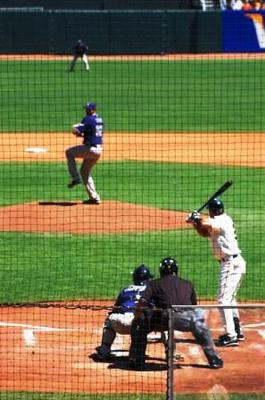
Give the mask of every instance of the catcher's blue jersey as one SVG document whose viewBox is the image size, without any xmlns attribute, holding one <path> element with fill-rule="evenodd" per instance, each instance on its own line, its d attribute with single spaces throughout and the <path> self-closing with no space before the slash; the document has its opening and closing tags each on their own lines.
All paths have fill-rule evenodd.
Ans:
<svg viewBox="0 0 265 400">
<path fill-rule="evenodd" d="M 142 292 L 146 289 L 146 285 L 131 285 L 128 287 L 123 289 L 120 293 L 114 306 L 118 306 L 122 312 L 134 312 L 134 309 L 138 301 L 140 300 Z"/>
<path fill-rule="evenodd" d="M 103 119 L 97 114 L 91 114 L 93 115 L 85 116 L 82 120 L 79 128 L 79 131 L 83 133 L 84 135 L 84 144 L 93 145 L 99 145 L 103 143 L 103 138 L 104 126 Z"/>
</svg>

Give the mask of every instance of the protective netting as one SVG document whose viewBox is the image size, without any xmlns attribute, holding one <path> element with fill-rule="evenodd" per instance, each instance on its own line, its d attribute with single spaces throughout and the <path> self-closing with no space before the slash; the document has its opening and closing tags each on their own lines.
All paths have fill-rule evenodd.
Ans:
<svg viewBox="0 0 265 400">
<path fill-rule="evenodd" d="M 156 278 L 160 276 L 159 266 L 162 259 L 169 257 L 177 260 L 179 276 L 192 282 L 200 305 L 208 302 L 235 305 L 231 299 L 235 294 L 239 305 L 264 304 L 264 214 L 265 120 L 262 81 L 264 74 L 264 10 L 222 11 L 218 2 L 207 3 L 198 1 L 184 7 L 155 3 L 153 10 L 143 2 L 142 10 L 138 2 L 122 9 L 120 4 L 84 9 L 0 10 L 1 31 L 0 60 L 0 184 L 0 280 L 0 399 L 101 398 L 156 399 L 165 398 L 169 370 L 159 332 L 150 334 L 151 366 L 145 371 L 132 372 L 127 366 L 130 335 L 118 335 L 115 355 L 121 357 L 116 364 L 96 362 L 91 356 L 99 344 L 105 319 L 120 291 L 133 283 L 131 272 L 143 263 Z M 214 256 L 210 241 L 199 234 L 186 219 L 189 213 L 200 208 L 226 180 L 233 184 L 220 196 L 225 212 L 231 216 L 235 231 L 223 240 L 216 239 L 219 249 Z M 251 334 L 235 351 L 240 361 L 243 354 L 251 366 L 251 380 L 242 390 L 228 385 L 229 392 L 258 392 L 264 391 L 264 375 L 257 378 L 257 385 L 253 383 L 252 349 L 264 356 L 264 310 L 242 308 L 242 323 Z M 201 393 L 197 380 L 193 385 L 184 374 L 174 392 Z M 215 338 L 223 332 L 216 311 L 206 310 L 207 320 Z M 239 368 L 226 349 L 222 350 L 226 370 L 232 375 Z M 184 352 L 190 356 L 183 368 L 193 368 L 199 363 L 186 342 Z M 78 40 L 83 42 L 86 58 L 75 52 Z M 218 381 L 210 375 L 211 389 Z M 225 268 L 236 269 L 228 277 Z M 206 206 L 199 217 L 209 214 Z"/>
</svg>

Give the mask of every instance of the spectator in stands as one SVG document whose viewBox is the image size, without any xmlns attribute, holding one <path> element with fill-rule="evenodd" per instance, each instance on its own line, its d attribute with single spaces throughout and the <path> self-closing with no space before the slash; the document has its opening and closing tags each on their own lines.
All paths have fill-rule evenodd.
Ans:
<svg viewBox="0 0 265 400">
<path fill-rule="evenodd" d="M 224 10 L 231 8 L 228 3 L 229 3 L 229 0 L 228 1 L 227 3 L 227 0 L 220 0 L 220 7 L 223 11 Z"/>
<path fill-rule="evenodd" d="M 259 0 L 249 0 L 250 6 L 251 6 L 250 10 L 260 10 L 262 6 L 261 5 L 261 4 Z"/>
<path fill-rule="evenodd" d="M 254 1 L 253 8 L 253 10 L 260 10 L 262 7 L 261 2 L 259 1 Z"/>
<path fill-rule="evenodd" d="M 241 10 L 243 5 L 242 1 L 240 0 L 232 0 L 231 2 L 231 6 L 232 10 Z"/>
<path fill-rule="evenodd" d="M 70 66 L 69 70 L 71 73 L 74 69 L 76 62 L 78 58 L 81 58 L 83 62 L 85 65 L 86 70 L 88 71 L 90 70 L 90 66 L 89 66 L 87 54 L 88 50 L 88 46 L 80 40 L 78 40 L 76 44 L 73 47 L 73 57 Z"/>
<path fill-rule="evenodd" d="M 248 11 L 252 9 L 252 7 L 249 0 L 243 0 L 243 4 L 241 10 L 246 11 Z"/>
</svg>

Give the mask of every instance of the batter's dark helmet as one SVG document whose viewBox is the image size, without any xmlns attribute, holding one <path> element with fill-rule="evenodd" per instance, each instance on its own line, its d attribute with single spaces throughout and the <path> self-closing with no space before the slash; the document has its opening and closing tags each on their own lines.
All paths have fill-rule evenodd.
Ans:
<svg viewBox="0 0 265 400">
<path fill-rule="evenodd" d="M 175 273 L 177 276 L 178 272 L 178 266 L 177 262 L 173 258 L 167 257 L 161 261 L 159 268 L 160 274 L 160 276 L 162 276 Z"/>
<path fill-rule="evenodd" d="M 142 264 L 136 268 L 135 269 L 132 275 L 133 275 L 133 281 L 135 285 L 143 285 L 149 280 L 154 277 L 151 274 L 149 268 L 143 264 Z"/>
<path fill-rule="evenodd" d="M 208 207 L 210 214 L 215 215 L 219 215 L 223 214 L 224 210 L 224 206 L 223 203 L 220 198 L 215 198 L 209 202 Z"/>
</svg>

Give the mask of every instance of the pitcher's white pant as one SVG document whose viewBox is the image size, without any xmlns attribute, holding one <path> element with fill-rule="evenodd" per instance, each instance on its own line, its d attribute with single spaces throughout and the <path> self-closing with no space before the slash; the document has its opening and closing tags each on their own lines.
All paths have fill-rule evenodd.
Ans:
<svg viewBox="0 0 265 400">
<path fill-rule="evenodd" d="M 221 265 L 220 272 L 218 294 L 218 304 L 225 306 L 237 306 L 236 297 L 237 292 L 240 286 L 242 277 L 245 272 L 246 263 L 242 256 L 238 254 L 237 258 L 229 257 L 220 261 Z M 234 317 L 237 317 L 239 320 L 239 312 L 237 308 L 229 309 L 220 309 L 220 314 L 224 325 L 224 329 L 227 334 L 232 337 L 238 336 L 235 330 Z"/>
<path fill-rule="evenodd" d="M 69 173 L 70 173 L 72 180 L 80 181 L 80 177 L 77 168 L 76 162 L 75 158 L 84 158 L 80 169 L 80 173 L 87 192 L 90 199 L 100 200 L 100 197 L 96 190 L 93 178 L 90 174 L 92 167 L 96 164 L 100 157 L 102 152 L 102 146 L 100 145 L 89 147 L 91 146 L 85 145 L 78 145 L 67 149 L 66 152 L 67 161 Z"/>
</svg>

